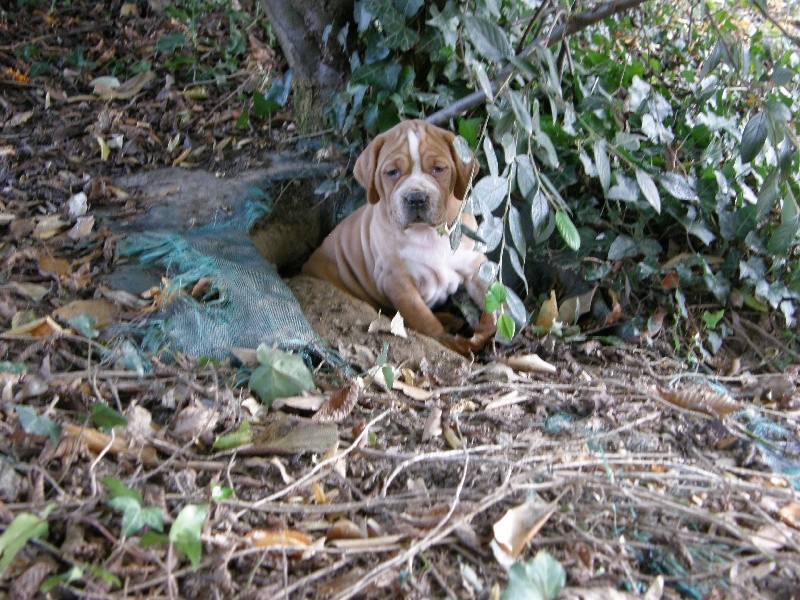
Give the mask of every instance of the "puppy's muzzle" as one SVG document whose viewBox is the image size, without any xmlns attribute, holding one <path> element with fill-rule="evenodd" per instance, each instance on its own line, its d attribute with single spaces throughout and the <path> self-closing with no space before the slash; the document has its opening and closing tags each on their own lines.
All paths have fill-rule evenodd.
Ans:
<svg viewBox="0 0 800 600">
<path fill-rule="evenodd" d="M 412 212 L 420 213 L 425 210 L 429 202 L 429 194 L 423 191 L 412 191 L 404 196 L 404 200 L 408 208 Z"/>
</svg>

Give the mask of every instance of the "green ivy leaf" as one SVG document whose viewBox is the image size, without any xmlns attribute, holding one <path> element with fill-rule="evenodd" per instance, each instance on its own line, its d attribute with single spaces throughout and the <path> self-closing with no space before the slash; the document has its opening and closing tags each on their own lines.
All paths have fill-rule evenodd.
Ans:
<svg viewBox="0 0 800 600">
<path fill-rule="evenodd" d="M 109 501 L 108 506 L 122 513 L 122 525 L 121 532 L 123 536 L 127 537 L 132 535 L 147 527 L 159 532 L 163 531 L 163 520 L 162 509 L 157 506 L 143 506 L 141 502 L 129 497 L 118 497 Z"/>
<path fill-rule="evenodd" d="M 213 443 L 213 448 L 217 450 L 224 450 L 244 445 L 249 443 L 253 440 L 251 424 L 247 421 L 242 421 L 237 431 L 231 433 L 218 436 Z"/>
<path fill-rule="evenodd" d="M 123 482 L 118 479 L 110 477 L 104 477 L 101 481 L 109 491 L 111 497 L 108 503 L 109 507 L 122 513 L 122 525 L 121 532 L 123 536 L 127 537 L 136 533 L 146 527 L 159 532 L 163 531 L 163 518 L 162 509 L 157 506 L 144 506 L 141 494 L 138 490 L 125 486 Z"/>
<path fill-rule="evenodd" d="M 48 436 L 53 442 L 57 443 L 60 439 L 61 430 L 60 426 L 47 417 L 38 415 L 33 407 L 26 405 L 16 404 L 14 408 L 18 415 L 19 423 L 22 428 L 27 434 L 32 435 Z"/>
<path fill-rule="evenodd" d="M 121 413 L 102 402 L 97 402 L 91 406 L 90 422 L 107 432 L 117 426 L 123 426 L 127 425 L 128 421 Z"/>
<path fill-rule="evenodd" d="M 574 251 L 577 251 L 580 247 L 580 236 L 573 222 L 565 212 L 558 210 L 555 215 L 555 219 L 556 227 L 565 243 Z"/>
<path fill-rule="evenodd" d="M 565 585 L 566 575 L 564 570 L 560 563 L 553 558 L 550 554 L 543 550 L 538 552 L 534 559 L 524 563 L 516 562 L 508 569 L 509 581 L 508 586 L 501 596 L 501 600 L 553 600 Z"/>
<path fill-rule="evenodd" d="M 17 515 L 0 536 L 0 572 L 4 571 L 11 563 L 17 554 L 29 540 L 45 537 L 50 533 L 47 520 L 31 513 L 24 512 Z"/>
<path fill-rule="evenodd" d="M 787 255 L 797 236 L 798 231 L 800 227 L 800 222 L 796 219 L 783 221 L 774 231 L 767 244 L 767 250 L 771 255 L 783 257 Z"/>
<path fill-rule="evenodd" d="M 201 534 L 208 508 L 207 504 L 199 505 L 186 505 L 177 516 L 170 529 L 169 540 L 176 550 L 185 555 L 190 561 L 194 571 L 199 567 L 202 551 Z"/>
<path fill-rule="evenodd" d="M 513 339 L 515 332 L 516 325 L 512 317 L 507 314 L 502 314 L 498 319 L 497 326 L 497 330 L 502 339 L 509 341 Z"/>
<path fill-rule="evenodd" d="M 506 288 L 501 282 L 497 281 L 490 285 L 485 295 L 485 302 L 484 309 L 488 312 L 494 312 L 499 309 L 506 300 Z"/>
<path fill-rule="evenodd" d="M 75 565 L 63 573 L 46 578 L 39 587 L 39 591 L 45 594 L 52 590 L 56 586 L 75 582 L 83 578 L 84 574 L 84 567 L 77 565 Z"/>
<path fill-rule="evenodd" d="M 724 316 L 726 310 L 720 309 L 714 312 L 704 311 L 702 317 L 705 325 L 707 329 L 715 329 Z"/>
<path fill-rule="evenodd" d="M 249 384 L 251 389 L 259 396 L 264 403 L 270 405 L 275 398 L 293 396 L 305 390 L 311 389 L 315 386 L 311 373 L 301 357 L 279 350 L 270 348 L 263 344 L 255 351 L 260 364 L 252 373 Z"/>
<path fill-rule="evenodd" d="M 751 117 L 744 129 L 742 134 L 740 150 L 741 162 L 746 163 L 754 159 L 763 146 L 768 134 L 768 126 L 766 114 L 760 111 Z"/>
</svg>

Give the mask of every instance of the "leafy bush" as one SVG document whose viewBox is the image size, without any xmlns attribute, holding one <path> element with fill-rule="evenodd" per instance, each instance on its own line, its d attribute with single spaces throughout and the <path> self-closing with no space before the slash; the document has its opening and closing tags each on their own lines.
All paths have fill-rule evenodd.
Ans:
<svg viewBox="0 0 800 600">
<path fill-rule="evenodd" d="M 478 234 L 501 265 L 501 276 L 528 284 L 524 264 L 534 253 L 553 252 L 562 266 L 592 265 L 583 271 L 589 281 L 602 281 L 615 290 L 654 291 L 655 304 L 670 303 L 676 314 L 689 317 L 691 301 L 714 299 L 716 303 L 774 313 L 786 328 L 795 324 L 800 292 L 798 245 L 800 180 L 798 176 L 798 89 L 800 53 L 766 24 L 757 27 L 741 19 L 750 4 L 733 0 L 723 6 L 653 3 L 639 12 L 611 17 L 570 37 L 562 46 L 537 46 L 523 59 L 518 52 L 555 23 L 558 6 L 552 3 L 477 1 L 468 3 L 379 0 L 357 0 L 354 13 L 358 43 L 351 55 L 352 78 L 328 115 L 338 129 L 349 132 L 360 121 L 371 135 L 404 118 L 428 115 L 479 88 L 487 92 L 488 102 L 455 119 L 456 127 L 474 149 L 481 148 L 484 167 L 473 189 L 472 208 L 484 218 Z M 497 91 L 491 84 L 509 64 L 515 68 Z M 335 39 L 343 45 L 354 37 L 343 30 Z"/>
</svg>

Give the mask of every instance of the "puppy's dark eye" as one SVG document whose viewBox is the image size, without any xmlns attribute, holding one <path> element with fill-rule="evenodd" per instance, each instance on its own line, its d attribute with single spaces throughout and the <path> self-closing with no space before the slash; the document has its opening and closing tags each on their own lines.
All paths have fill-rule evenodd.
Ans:
<svg viewBox="0 0 800 600">
<path fill-rule="evenodd" d="M 395 178 L 400 176 L 400 170 L 395 168 L 393 168 L 386 171 L 386 175 L 391 178 Z"/>
<path fill-rule="evenodd" d="M 447 169 L 443 166 L 434 166 L 432 169 L 432 173 L 433 175 L 437 175 L 441 174 Z"/>
</svg>

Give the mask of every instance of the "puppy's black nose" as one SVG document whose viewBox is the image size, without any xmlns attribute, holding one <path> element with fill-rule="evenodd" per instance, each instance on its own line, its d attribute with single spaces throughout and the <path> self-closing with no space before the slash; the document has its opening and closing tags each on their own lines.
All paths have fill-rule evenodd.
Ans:
<svg viewBox="0 0 800 600">
<path fill-rule="evenodd" d="M 407 204 L 410 208 L 419 209 L 425 206 L 428 201 L 428 196 L 425 192 L 419 191 L 414 191 L 407 194 L 404 198 Z"/>
</svg>

